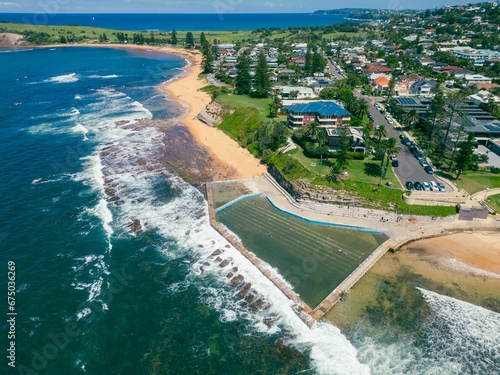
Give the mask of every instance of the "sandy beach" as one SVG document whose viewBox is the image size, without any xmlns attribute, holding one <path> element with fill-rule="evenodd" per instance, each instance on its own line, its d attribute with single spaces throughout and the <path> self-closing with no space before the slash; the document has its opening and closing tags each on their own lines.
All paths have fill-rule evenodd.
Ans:
<svg viewBox="0 0 500 375">
<path fill-rule="evenodd" d="M 195 117 L 210 103 L 211 99 L 208 94 L 199 90 L 209 84 L 205 81 L 199 78 L 201 71 L 202 53 L 196 50 L 188 50 L 180 48 L 116 44 L 75 44 L 73 45 L 45 45 L 41 48 L 70 47 L 93 47 L 151 51 L 174 54 L 185 58 L 189 64 L 184 75 L 162 84 L 159 89 L 169 94 L 170 99 L 177 100 L 189 106 L 189 112 L 181 119 L 181 123 L 187 127 L 194 138 L 199 144 L 206 148 L 211 156 L 220 166 L 213 176 L 213 180 L 228 179 L 244 179 L 259 176 L 266 172 L 266 168 L 258 159 L 219 129 L 206 125 Z"/>
<path fill-rule="evenodd" d="M 208 126 L 199 121 L 196 117 L 210 102 L 210 95 L 199 90 L 208 84 L 197 77 L 201 72 L 202 53 L 195 51 L 180 50 L 163 47 L 158 50 L 165 52 L 174 53 L 185 57 L 191 63 L 187 68 L 187 75 L 163 84 L 160 88 L 169 93 L 172 99 L 181 101 L 189 106 L 189 111 L 187 115 L 182 118 L 181 122 L 188 127 L 193 136 L 197 141 L 208 149 L 210 153 L 215 159 L 228 166 L 227 174 L 233 179 L 240 179 L 249 178 L 262 175 L 266 170 L 265 166 L 261 164 L 259 159 L 255 158 L 250 152 L 238 145 L 238 143 L 227 136 L 220 130 L 216 128 Z"/>
</svg>

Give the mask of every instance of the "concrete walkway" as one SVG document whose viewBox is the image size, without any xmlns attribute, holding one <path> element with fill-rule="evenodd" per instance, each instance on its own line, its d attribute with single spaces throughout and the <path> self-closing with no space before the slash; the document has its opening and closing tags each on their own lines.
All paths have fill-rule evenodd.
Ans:
<svg viewBox="0 0 500 375">
<path fill-rule="evenodd" d="M 351 227 L 355 229 L 386 233 L 389 239 L 382 244 L 345 279 L 342 283 L 313 310 L 308 307 L 287 285 L 283 283 L 268 269 L 263 266 L 257 258 L 229 235 L 215 220 L 214 210 L 210 210 L 210 223 L 234 245 L 276 285 L 286 295 L 295 302 L 297 315 L 310 327 L 314 321 L 320 321 L 324 316 L 369 270 L 389 249 L 397 249 L 412 241 L 420 239 L 446 235 L 454 232 L 480 230 L 500 230 L 500 221 L 490 218 L 478 221 L 457 221 L 457 215 L 444 218 L 435 218 L 423 216 L 399 215 L 392 212 L 355 207 L 343 206 L 304 201 L 297 201 L 286 192 L 269 174 L 242 181 L 254 194 L 263 193 L 276 208 L 311 222 L 336 224 Z M 210 207 L 211 191 L 208 198 Z M 207 191 L 210 189 L 207 183 Z"/>
</svg>

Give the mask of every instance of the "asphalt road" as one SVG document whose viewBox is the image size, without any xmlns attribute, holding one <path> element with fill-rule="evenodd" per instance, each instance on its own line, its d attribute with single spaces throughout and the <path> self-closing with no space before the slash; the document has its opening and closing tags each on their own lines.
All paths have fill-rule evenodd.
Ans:
<svg viewBox="0 0 500 375">
<path fill-rule="evenodd" d="M 408 147 L 401 142 L 400 133 L 393 125 L 389 124 L 383 115 L 376 108 L 372 99 L 368 98 L 360 93 L 358 89 L 354 89 L 354 94 L 359 98 L 363 98 L 369 103 L 369 112 L 373 117 L 375 126 L 381 125 L 381 124 L 385 126 L 387 130 L 387 136 L 390 137 L 396 138 L 398 145 L 401 149 L 398 155 L 399 167 L 392 167 L 395 173 L 403 185 L 408 181 L 414 183 L 417 181 L 422 182 L 426 181 L 429 182 L 433 180 L 437 181 L 434 175 L 431 175 L 426 172 L 415 157 L 410 151 Z M 453 190 L 445 183 L 448 192 Z"/>
</svg>

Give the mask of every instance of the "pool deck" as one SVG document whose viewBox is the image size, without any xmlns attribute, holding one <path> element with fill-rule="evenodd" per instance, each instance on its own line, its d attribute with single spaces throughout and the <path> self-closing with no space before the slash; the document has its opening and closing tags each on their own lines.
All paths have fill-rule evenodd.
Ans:
<svg viewBox="0 0 500 375">
<path fill-rule="evenodd" d="M 361 230 L 385 233 L 390 238 L 382 244 L 313 310 L 285 283 L 270 269 L 264 266 L 260 260 L 215 220 L 215 213 L 210 183 L 206 184 L 209 210 L 210 224 L 281 290 L 296 306 L 295 311 L 300 318 L 310 327 L 322 319 L 327 312 L 351 289 L 389 249 L 398 249 L 408 243 L 420 239 L 436 237 L 462 231 L 500 231 L 500 222 L 492 218 L 478 221 L 458 221 L 456 216 L 444 218 L 437 218 L 409 215 L 397 215 L 396 213 L 372 209 L 307 202 L 298 202 L 287 193 L 269 174 L 260 177 L 255 177 L 244 181 L 245 185 L 255 194 L 263 194 L 278 209 L 311 222 L 322 223 L 343 226 L 357 230 Z"/>
</svg>

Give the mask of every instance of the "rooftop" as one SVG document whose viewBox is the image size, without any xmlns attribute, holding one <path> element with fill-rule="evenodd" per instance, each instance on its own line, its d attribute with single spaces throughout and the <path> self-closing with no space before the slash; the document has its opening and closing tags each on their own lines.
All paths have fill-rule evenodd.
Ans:
<svg viewBox="0 0 500 375">
<path fill-rule="evenodd" d="M 351 113 L 341 107 L 337 103 L 330 101 L 314 101 L 314 102 L 299 104 L 292 105 L 287 108 L 289 111 L 297 113 L 316 113 L 322 116 L 347 116 Z"/>
</svg>

